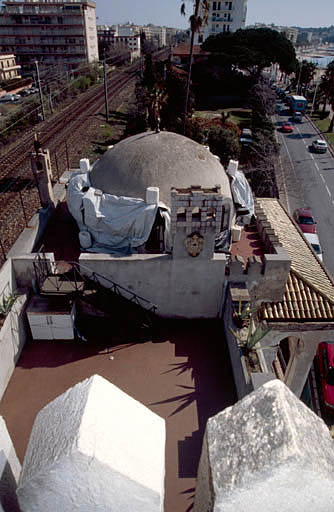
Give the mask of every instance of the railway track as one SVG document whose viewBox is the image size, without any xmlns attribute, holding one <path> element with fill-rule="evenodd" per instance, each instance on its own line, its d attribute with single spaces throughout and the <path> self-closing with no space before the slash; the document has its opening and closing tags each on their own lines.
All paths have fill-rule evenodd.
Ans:
<svg viewBox="0 0 334 512">
<path fill-rule="evenodd" d="M 53 173 L 62 174 L 67 167 L 67 160 L 77 154 L 77 150 L 80 145 L 79 133 L 84 131 L 93 116 L 100 112 L 104 105 L 104 88 L 102 84 L 84 94 L 77 100 L 49 120 L 42 123 L 35 129 L 26 133 L 18 143 L 11 147 L 5 155 L 0 156 L 0 264 L 4 263 L 9 250 L 40 204 L 38 191 L 31 171 L 30 154 L 33 148 L 34 133 L 38 132 L 42 147 L 49 148 L 53 161 Z M 108 80 L 108 95 L 110 99 L 115 97 L 121 90 L 134 80 L 139 68 L 138 63 Z M 55 163 L 54 159 L 55 155 L 58 155 Z"/>
<path fill-rule="evenodd" d="M 80 133 L 83 137 L 92 117 L 104 110 L 104 84 L 95 87 L 83 94 L 79 98 L 48 120 L 24 133 L 19 141 L 10 147 L 6 153 L 0 154 L 0 265 L 4 262 L 9 250 L 40 204 L 38 191 L 31 171 L 30 154 L 33 149 L 34 133 L 38 133 L 41 146 L 50 150 L 54 180 L 67 169 L 69 161 L 74 158 L 78 159 L 78 149 L 81 150 Z M 109 100 L 115 99 L 122 90 L 134 80 L 140 69 L 140 63 L 136 62 L 127 68 L 117 73 L 112 72 L 108 82 L 108 94 Z M 156 53 L 155 58 L 165 58 L 168 50 L 163 50 Z"/>
</svg>

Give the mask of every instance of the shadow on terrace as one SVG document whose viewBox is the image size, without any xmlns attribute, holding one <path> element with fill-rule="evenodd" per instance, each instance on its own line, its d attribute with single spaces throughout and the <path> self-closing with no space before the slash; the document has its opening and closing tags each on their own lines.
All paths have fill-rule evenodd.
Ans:
<svg viewBox="0 0 334 512">
<path fill-rule="evenodd" d="M 167 439 L 166 444 L 165 512 L 184 512 L 192 510 L 196 476 L 205 425 L 208 418 L 236 402 L 233 378 L 229 358 L 223 337 L 222 323 L 217 320 L 200 320 L 194 321 L 158 320 L 158 335 L 154 339 L 133 329 L 126 340 L 124 335 L 122 344 L 113 337 L 113 332 L 117 327 L 117 314 L 114 320 L 108 317 L 101 324 L 90 324 L 91 332 L 90 341 L 54 341 L 50 342 L 30 341 L 25 347 L 0 405 L 0 413 L 5 420 L 19 457 L 22 462 L 35 416 L 42 407 L 73 385 L 94 374 L 99 374 L 142 403 L 166 420 Z"/>
</svg>

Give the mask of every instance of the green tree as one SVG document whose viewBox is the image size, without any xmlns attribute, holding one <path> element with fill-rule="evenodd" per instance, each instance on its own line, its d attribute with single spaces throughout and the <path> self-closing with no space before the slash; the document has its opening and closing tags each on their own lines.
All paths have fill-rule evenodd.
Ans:
<svg viewBox="0 0 334 512">
<path fill-rule="evenodd" d="M 188 71 L 184 104 L 183 120 L 184 124 L 183 132 L 185 132 L 186 123 L 186 119 L 188 111 L 188 107 L 190 86 L 192 69 L 193 60 L 194 42 L 195 35 L 200 29 L 203 25 L 207 23 L 207 20 L 209 5 L 207 0 L 195 0 L 195 6 L 193 15 L 191 15 L 189 19 L 191 32 L 190 51 L 189 56 L 189 60 Z M 181 2 L 181 15 L 185 15 L 185 2 Z M 202 17 L 200 14 L 200 9 L 202 12 Z"/>
<path fill-rule="evenodd" d="M 322 81 L 320 85 L 322 91 L 326 99 L 330 105 L 333 111 L 334 109 L 334 60 L 328 64 L 325 73 L 322 78 Z M 334 124 L 334 116 L 333 114 L 329 125 L 328 132 L 333 132 Z"/>
<path fill-rule="evenodd" d="M 282 72 L 289 74 L 295 70 L 296 56 L 294 48 L 292 44 L 281 32 L 267 28 L 260 28 L 258 29 L 240 29 L 233 33 L 220 33 L 214 36 L 210 36 L 202 45 L 203 50 L 208 51 L 220 57 L 223 64 L 228 66 L 232 69 L 235 67 L 245 70 L 256 78 L 260 76 L 264 68 L 269 67 L 271 64 L 278 63 Z"/>
<path fill-rule="evenodd" d="M 239 160 L 240 152 L 241 149 L 238 136 L 237 131 L 224 126 L 220 127 L 216 126 L 210 129 L 207 136 L 207 142 L 210 148 L 211 152 L 219 157 L 225 169 L 228 165 L 230 159 Z"/>
<path fill-rule="evenodd" d="M 304 88 L 304 89 L 310 84 L 314 77 L 317 67 L 314 63 L 303 60 L 301 63 L 297 60 L 296 69 L 296 77 L 294 81 L 297 89 L 297 93 Z"/>
</svg>

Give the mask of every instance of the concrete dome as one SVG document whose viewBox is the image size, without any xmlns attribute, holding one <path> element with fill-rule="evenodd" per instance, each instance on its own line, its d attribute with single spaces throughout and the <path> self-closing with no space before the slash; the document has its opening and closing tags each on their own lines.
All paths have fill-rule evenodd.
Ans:
<svg viewBox="0 0 334 512">
<path fill-rule="evenodd" d="M 221 163 L 206 148 L 190 139 L 174 133 L 163 131 L 158 133 L 148 132 L 133 136 L 122 141 L 106 152 L 101 159 L 97 161 L 91 172 L 91 182 L 94 187 L 112 195 L 133 197 L 145 199 L 146 188 L 151 186 L 160 188 L 160 201 L 164 202 L 167 206 L 171 206 L 170 193 L 172 187 L 185 188 L 194 185 L 200 185 L 207 188 L 220 185 L 222 194 L 226 197 L 231 197 L 229 180 Z"/>
</svg>

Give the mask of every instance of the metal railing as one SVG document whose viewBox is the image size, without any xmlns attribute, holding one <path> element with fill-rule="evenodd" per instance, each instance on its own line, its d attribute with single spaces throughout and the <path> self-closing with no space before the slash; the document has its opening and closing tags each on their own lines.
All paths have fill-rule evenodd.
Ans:
<svg viewBox="0 0 334 512">
<path fill-rule="evenodd" d="M 88 267 L 81 265 L 76 262 L 66 262 L 72 267 L 66 274 L 62 273 L 57 273 L 57 270 L 51 272 L 51 266 L 44 253 L 39 252 L 36 255 L 34 266 L 36 281 L 39 289 L 42 290 L 44 282 L 48 279 L 55 292 L 62 293 L 69 293 L 69 285 L 72 289 L 73 294 L 82 295 L 86 285 L 88 289 L 91 289 L 93 283 L 95 289 L 102 287 L 116 295 L 118 295 L 145 310 L 156 315 L 157 306 L 150 301 L 126 288 L 107 277 L 97 272 L 93 271 Z"/>
</svg>

